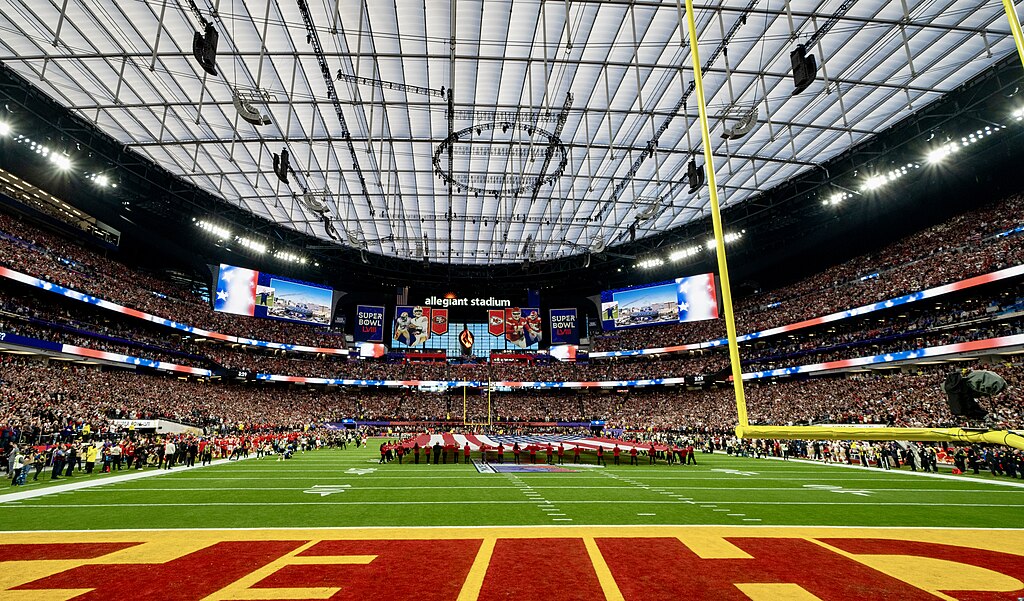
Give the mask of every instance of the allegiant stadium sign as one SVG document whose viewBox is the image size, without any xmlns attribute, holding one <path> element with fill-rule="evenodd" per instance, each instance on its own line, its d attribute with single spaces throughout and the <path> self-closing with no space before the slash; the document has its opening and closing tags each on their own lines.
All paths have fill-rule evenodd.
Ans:
<svg viewBox="0 0 1024 601">
<path fill-rule="evenodd" d="M 512 301 L 505 299 L 497 299 L 493 297 L 483 298 L 454 298 L 431 296 L 426 298 L 423 304 L 428 306 L 447 307 L 512 307 Z"/>
</svg>

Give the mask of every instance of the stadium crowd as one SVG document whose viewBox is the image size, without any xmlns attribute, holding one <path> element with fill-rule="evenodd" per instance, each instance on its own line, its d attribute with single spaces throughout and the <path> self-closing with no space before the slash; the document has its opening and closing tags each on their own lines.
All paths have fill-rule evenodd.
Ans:
<svg viewBox="0 0 1024 601">
<path fill-rule="evenodd" d="M 789 286 L 736 300 L 736 322 L 739 333 L 755 332 L 879 301 L 1024 263 L 1024 245 L 1020 233 L 1010 236 L 998 235 L 1020 225 L 1024 213 L 1024 196 L 1014 196 L 964 214 L 900 240 L 881 249 L 832 267 Z M 593 350 L 602 351 L 662 347 L 725 338 L 725 327 L 721 319 L 615 331 L 593 337 Z"/>
<path fill-rule="evenodd" d="M 186 288 L 144 273 L 78 244 L 49 233 L 15 217 L 0 212 L 0 265 L 32 275 L 56 284 L 189 325 L 241 337 L 329 348 L 344 348 L 344 336 L 328 332 L 322 327 L 270 320 L 257 321 L 243 316 L 214 312 L 208 302 Z"/>
</svg>

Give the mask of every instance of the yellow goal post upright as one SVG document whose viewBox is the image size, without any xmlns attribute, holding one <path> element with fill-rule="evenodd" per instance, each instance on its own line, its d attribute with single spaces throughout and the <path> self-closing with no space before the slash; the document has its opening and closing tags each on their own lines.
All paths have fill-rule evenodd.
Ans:
<svg viewBox="0 0 1024 601">
<path fill-rule="evenodd" d="M 1024 436 L 1017 432 L 976 430 L 959 428 L 828 427 L 820 426 L 751 426 L 748 420 L 727 262 L 722 221 L 715 174 L 698 47 L 698 41 L 692 0 L 685 0 L 685 12 L 688 28 L 701 135 L 721 288 L 732 377 L 736 402 L 738 422 L 735 435 L 740 438 L 878 441 L 882 440 L 951 442 L 1000 444 L 1024 450 Z M 1011 0 L 1003 0 L 1015 44 L 1024 65 L 1024 37 Z"/>
</svg>

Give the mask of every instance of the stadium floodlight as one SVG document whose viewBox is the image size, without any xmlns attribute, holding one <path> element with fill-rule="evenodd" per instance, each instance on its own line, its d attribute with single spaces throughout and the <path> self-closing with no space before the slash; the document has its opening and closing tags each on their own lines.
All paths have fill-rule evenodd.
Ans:
<svg viewBox="0 0 1024 601">
<path fill-rule="evenodd" d="M 109 178 L 105 175 L 101 174 L 93 177 L 93 181 L 95 182 L 97 186 L 106 188 L 109 184 Z"/>
<path fill-rule="evenodd" d="M 10 134 L 11 128 L 8 123 L 4 121 L 0 121 L 0 137 L 4 137 Z"/>
<path fill-rule="evenodd" d="M 254 252 L 262 254 L 267 252 L 267 245 L 264 243 L 246 237 L 236 236 L 235 240 L 242 246 Z"/>
<path fill-rule="evenodd" d="M 660 266 L 665 263 L 663 259 L 657 257 L 653 257 L 648 259 L 642 260 L 635 264 L 635 267 L 641 269 L 652 269 Z"/>
<path fill-rule="evenodd" d="M 826 206 L 832 206 L 837 205 L 847 199 L 852 198 L 852 194 L 848 192 L 844 191 L 837 191 L 824 200 L 823 203 Z"/>
<path fill-rule="evenodd" d="M 669 260 L 675 262 L 699 254 L 705 248 L 701 246 L 692 246 L 678 250 L 677 250 L 669 254 Z"/>
<path fill-rule="evenodd" d="M 216 236 L 220 239 L 231 239 L 231 233 L 228 229 L 204 220 L 196 221 L 198 227 Z"/>
<path fill-rule="evenodd" d="M 72 167 L 70 158 L 66 155 L 59 153 L 54 153 L 50 154 L 50 159 L 53 164 L 61 171 L 67 171 Z"/>
<path fill-rule="evenodd" d="M 1013 118 L 1017 121 L 1024 121 L 1024 108 L 1021 108 L 1016 110 L 1013 114 Z"/>
</svg>

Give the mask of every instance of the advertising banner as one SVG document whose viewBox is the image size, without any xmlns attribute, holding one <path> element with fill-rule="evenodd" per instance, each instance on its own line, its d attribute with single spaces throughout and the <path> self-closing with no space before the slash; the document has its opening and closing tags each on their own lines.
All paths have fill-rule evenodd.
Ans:
<svg viewBox="0 0 1024 601">
<path fill-rule="evenodd" d="M 437 309 L 435 308 L 430 310 L 431 333 L 434 335 L 441 336 L 447 334 L 449 326 L 448 323 L 448 309 Z"/>
<path fill-rule="evenodd" d="M 520 348 L 536 347 L 542 338 L 542 321 L 539 308 L 522 308 L 514 307 L 505 310 L 504 317 L 504 329 L 506 338 L 508 342 Z"/>
<path fill-rule="evenodd" d="M 422 306 L 406 306 L 396 306 L 395 322 L 393 340 L 400 344 L 411 347 L 423 346 L 430 339 L 431 325 L 430 320 L 431 308 Z"/>
<path fill-rule="evenodd" d="M 551 345 L 563 344 L 571 344 L 575 345 L 579 344 L 579 332 L 577 324 L 577 309 L 573 308 L 565 309 L 550 309 L 550 319 Z"/>
<path fill-rule="evenodd" d="M 505 310 L 488 310 L 488 331 L 492 336 L 499 337 L 505 335 Z"/>
<path fill-rule="evenodd" d="M 384 328 L 385 310 L 383 306 L 377 306 L 357 305 L 354 339 L 357 342 L 383 342 Z"/>
</svg>

